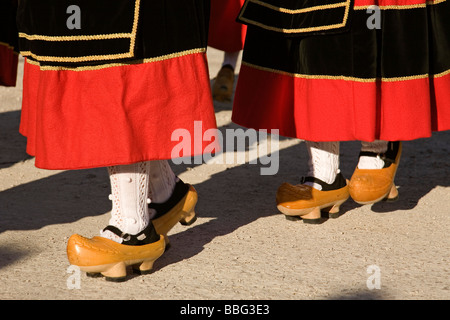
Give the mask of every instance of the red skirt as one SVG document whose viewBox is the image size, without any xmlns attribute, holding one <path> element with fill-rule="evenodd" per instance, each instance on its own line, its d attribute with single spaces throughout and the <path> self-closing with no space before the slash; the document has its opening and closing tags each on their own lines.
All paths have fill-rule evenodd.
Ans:
<svg viewBox="0 0 450 320">
<path fill-rule="evenodd" d="M 27 152 L 35 157 L 36 167 L 47 169 L 82 169 L 201 155 L 211 143 L 203 140 L 204 132 L 209 137 L 216 127 L 206 55 L 209 0 L 140 1 L 118 0 L 98 0 L 84 3 L 82 11 L 86 19 L 80 21 L 83 27 L 71 29 L 66 27 L 66 16 L 54 16 L 52 12 L 66 12 L 65 4 L 58 0 L 20 0 L 18 14 L 19 42 L 22 54 L 26 57 L 23 85 L 23 98 L 20 131 L 27 139 Z"/>
<path fill-rule="evenodd" d="M 209 34 L 208 45 L 216 49 L 227 52 L 234 52 L 242 50 L 244 45 L 246 30 L 246 26 L 235 21 L 245 0 L 211 0 L 211 9 L 209 29 Z"/>
<path fill-rule="evenodd" d="M 0 43 L 0 86 L 16 86 L 17 75 L 18 57 L 18 53 L 14 52 L 13 48 L 6 44 Z"/>
<path fill-rule="evenodd" d="M 376 139 L 395 141 L 430 137 L 433 131 L 450 130 L 450 1 L 442 0 L 431 2 L 423 0 L 383 1 L 355 0 L 349 29 L 341 32 L 288 37 L 255 27 L 248 27 L 246 43 L 234 103 L 232 120 L 242 126 L 258 129 L 279 129 L 280 135 L 314 141 L 340 141 L 355 140 L 372 141 Z M 371 14 L 366 11 L 367 7 L 374 4 L 380 5 L 381 29 L 368 29 L 367 22 Z"/>
<path fill-rule="evenodd" d="M 0 5 L 0 86 L 15 86 L 17 78 L 18 54 L 18 32 L 16 26 L 17 0 L 9 0 L 7 1 L 2 1 Z"/>
<path fill-rule="evenodd" d="M 209 83 L 209 79 L 205 51 L 201 51 L 139 64 L 129 64 L 82 71 L 54 70 L 50 67 L 41 69 L 30 61 L 25 62 L 23 89 L 23 101 L 20 131 L 27 139 L 27 152 L 36 157 L 35 162 L 37 167 L 47 169 L 79 169 L 126 164 L 151 160 L 172 159 L 172 150 L 179 144 L 179 136 L 172 136 L 177 129 L 192 134 L 190 148 L 184 148 L 182 156 L 200 155 L 209 142 L 198 143 L 194 144 L 194 128 L 201 138 L 206 130 L 216 128 L 215 117 Z"/>
</svg>

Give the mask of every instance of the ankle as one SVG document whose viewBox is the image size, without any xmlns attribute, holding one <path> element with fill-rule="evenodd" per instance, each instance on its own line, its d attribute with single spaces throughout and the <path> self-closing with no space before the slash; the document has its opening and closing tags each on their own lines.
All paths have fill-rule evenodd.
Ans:
<svg viewBox="0 0 450 320">
<path fill-rule="evenodd" d="M 139 224 L 135 219 L 129 218 L 123 218 L 122 223 L 119 225 L 113 223 L 109 225 L 105 228 L 100 231 L 100 236 L 119 243 L 123 243 L 124 239 L 121 235 L 122 234 L 137 235 L 145 231 L 149 226 L 149 221 L 141 221 Z M 120 230 L 120 234 L 118 231 L 116 230 Z"/>
<path fill-rule="evenodd" d="M 152 224 L 148 224 L 144 229 L 136 233 L 128 233 L 114 226 L 110 225 L 104 228 L 101 232 L 106 235 L 105 238 L 127 245 L 143 245 L 152 243 L 157 241 L 161 238 L 156 232 Z"/>
<path fill-rule="evenodd" d="M 384 168 L 385 162 L 379 155 L 375 156 L 367 156 L 361 155 L 359 158 L 358 166 L 357 164 L 358 169 L 371 169 L 375 170 Z"/>
<path fill-rule="evenodd" d="M 338 171 L 338 172 L 331 183 L 324 181 L 319 178 L 311 176 L 302 178 L 302 184 L 304 185 L 308 185 L 320 191 L 328 191 L 335 190 L 339 189 L 343 187 L 347 184 L 346 180 L 340 171 Z"/>
</svg>

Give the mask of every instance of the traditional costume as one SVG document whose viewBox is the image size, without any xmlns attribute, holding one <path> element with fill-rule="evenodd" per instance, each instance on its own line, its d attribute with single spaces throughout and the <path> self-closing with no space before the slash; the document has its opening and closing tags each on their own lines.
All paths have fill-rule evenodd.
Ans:
<svg viewBox="0 0 450 320">
<path fill-rule="evenodd" d="M 240 52 L 242 51 L 244 45 L 246 30 L 246 26 L 235 21 L 245 0 L 211 0 L 211 10 L 209 28 L 209 34 L 208 45 L 216 49 L 224 52 L 224 57 L 222 66 L 217 75 L 213 84 L 212 89 L 213 98 L 218 101 L 231 101 L 234 86 L 235 74 L 235 70 Z"/>
<path fill-rule="evenodd" d="M 76 169 L 107 167 L 110 176 L 112 208 L 110 225 L 101 231 L 101 236 L 90 239 L 75 235 L 70 238 L 67 249 L 69 261 L 90 273 L 100 273 L 112 280 L 123 280 L 126 275 L 126 266 L 132 264 L 140 273 L 150 271 L 153 261 L 161 255 L 167 243 L 167 233 L 178 221 L 188 225 L 195 220 L 194 208 L 197 200 L 195 189 L 177 178 L 167 162 L 172 156 L 172 149 L 180 142 L 173 135 L 174 130 L 184 130 L 191 134 L 190 148 L 185 148 L 183 156 L 201 155 L 208 143 L 202 141 L 203 133 L 216 127 L 214 111 L 211 97 L 206 53 L 209 10 L 209 0 L 131 1 L 127 0 L 101 1 L 22 0 L 19 4 L 18 19 L 21 52 L 26 58 L 24 73 L 23 105 L 20 132 L 27 137 L 27 152 L 36 157 L 36 167 L 47 169 Z M 199 135 L 201 143 L 193 143 Z"/>
<path fill-rule="evenodd" d="M 27 151 L 36 157 L 36 166 L 45 169 L 78 169 L 134 163 L 141 161 L 171 159 L 171 151 L 178 142 L 172 139 L 172 132 L 177 129 L 184 129 L 194 133 L 194 121 L 202 121 L 202 134 L 210 128 L 215 128 L 215 117 L 209 90 L 209 79 L 206 60 L 208 0 L 139 1 L 118 0 L 112 4 L 108 1 L 80 1 L 81 29 L 69 29 L 66 25 L 70 15 L 65 12 L 71 3 L 67 1 L 44 0 L 38 2 L 22 1 L 19 7 L 20 51 L 26 57 L 24 87 L 24 97 L 20 132 L 28 138 Z M 191 149 L 192 153 L 184 156 L 202 154 L 202 146 Z"/>
<path fill-rule="evenodd" d="M 208 45 L 216 49 L 226 52 L 234 52 L 242 50 L 244 46 L 246 30 L 246 26 L 236 21 L 241 8 L 245 0 L 211 0 L 211 9 L 209 27 L 209 32 Z"/>
<path fill-rule="evenodd" d="M 333 170 L 307 179 L 322 177 L 321 182 L 309 181 L 309 185 L 325 190 L 335 181 L 338 173 L 339 147 L 336 141 L 365 140 L 358 167 L 350 183 L 350 192 L 355 201 L 362 203 L 372 203 L 386 197 L 397 198 L 393 181 L 396 169 L 386 175 L 381 173 L 388 163 L 398 165 L 401 145 L 387 142 L 430 137 L 433 131 L 450 130 L 450 1 L 446 0 L 323 0 L 319 1 L 297 0 L 246 0 L 238 19 L 248 26 L 242 64 L 235 96 L 232 120 L 242 126 L 258 129 L 279 129 L 280 135 L 307 140 L 310 153 L 310 173 L 318 172 L 319 163 Z M 326 207 L 332 207 L 349 196 L 345 189 L 337 202 L 329 201 L 307 207 L 309 212 Z M 279 207 L 284 207 L 293 197 L 286 196 L 287 191 L 279 190 Z M 294 198 L 301 199 L 305 196 L 311 196 L 311 190 L 303 187 Z M 343 182 L 331 188 L 335 190 L 348 188 Z M 386 184 L 381 193 L 372 191 L 382 184 Z"/>
<path fill-rule="evenodd" d="M 0 5 L 0 78 L 0 86 L 15 86 L 17 80 L 18 58 L 18 41 L 16 23 L 17 0 L 5 0 Z"/>
</svg>

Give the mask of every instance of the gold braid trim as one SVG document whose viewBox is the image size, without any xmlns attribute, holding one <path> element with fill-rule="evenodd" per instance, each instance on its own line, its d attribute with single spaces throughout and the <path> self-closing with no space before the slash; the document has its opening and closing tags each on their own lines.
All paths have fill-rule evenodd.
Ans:
<svg viewBox="0 0 450 320">
<path fill-rule="evenodd" d="M 86 41 L 99 40 L 122 39 L 130 39 L 130 44 L 128 52 L 118 54 L 102 55 L 96 55 L 76 57 L 39 56 L 29 51 L 21 51 L 20 53 L 24 56 L 28 56 L 39 61 L 62 62 L 74 63 L 75 62 L 95 61 L 104 60 L 112 60 L 128 58 L 132 58 L 134 55 L 134 50 L 138 25 L 140 6 L 140 0 L 135 0 L 135 4 L 133 24 L 131 33 L 120 33 L 110 34 L 92 35 L 70 36 L 57 36 L 35 35 L 29 35 L 25 33 L 19 33 L 19 37 L 24 38 L 31 41 L 36 40 L 55 42 L 60 41 Z"/>
<path fill-rule="evenodd" d="M 258 0 L 249 0 L 244 3 L 243 9 L 240 11 L 239 18 L 242 21 L 262 28 L 268 30 L 290 34 L 293 33 L 303 33 L 321 31 L 339 28 L 345 27 L 349 16 L 351 0 L 347 0 L 343 2 L 335 4 L 317 6 L 308 8 L 293 10 L 285 8 L 278 7 L 262 2 Z M 249 19 L 242 17 L 247 7 L 250 2 L 272 9 L 272 10 L 290 14 L 296 14 L 309 12 L 322 10 L 333 9 L 341 7 L 345 7 L 345 13 L 342 22 L 337 24 L 319 26 L 315 27 L 303 28 L 291 29 L 279 28 L 271 26 L 266 25 L 262 23 Z"/>
<path fill-rule="evenodd" d="M 259 5 L 266 7 L 275 11 L 276 11 L 289 14 L 298 14 L 315 11 L 330 9 L 346 6 L 348 4 L 348 0 L 339 3 L 323 5 L 314 6 L 306 8 L 298 9 L 289 9 L 281 7 L 279 7 L 263 2 L 259 0 L 249 0 L 249 2 L 252 2 Z"/>
<path fill-rule="evenodd" d="M 34 35 L 29 35 L 25 33 L 19 33 L 19 37 L 24 38 L 28 40 L 37 40 L 53 42 L 62 41 L 79 41 L 102 40 L 114 39 L 127 38 L 131 38 L 133 34 L 131 33 L 120 33 L 110 34 L 92 35 L 70 36 L 56 36 Z"/>
<path fill-rule="evenodd" d="M 444 2 L 448 0 L 436 0 L 434 1 L 425 1 L 427 2 L 421 4 L 407 5 L 396 5 L 380 6 L 376 6 L 382 10 L 404 10 L 421 8 L 425 8 L 430 5 L 436 5 Z M 367 5 L 365 6 L 356 6 L 355 5 L 354 10 L 366 10 L 376 5 Z"/>
<path fill-rule="evenodd" d="M 40 56 L 33 53 L 29 51 L 21 51 L 20 53 L 26 57 L 31 57 L 36 60 L 40 61 L 59 62 L 68 62 L 72 63 L 89 61 L 112 60 L 128 58 L 132 58 L 133 56 L 132 52 L 126 53 L 106 55 L 95 55 L 79 57 L 66 57 L 44 56 Z"/>
<path fill-rule="evenodd" d="M 113 67 L 117 67 L 129 65 L 143 64 L 157 62 L 171 59 L 185 56 L 194 54 L 205 53 L 207 48 L 198 48 L 165 55 L 157 57 L 144 59 L 134 60 L 124 63 L 112 63 L 94 66 L 88 66 L 69 68 L 71 67 L 53 66 L 41 66 L 39 62 L 33 60 L 27 59 L 26 62 L 32 65 L 39 66 L 41 71 L 74 71 L 78 72 L 83 71 L 88 71 L 99 70 Z"/>
<path fill-rule="evenodd" d="M 338 80 L 358 82 L 365 83 L 373 83 L 379 80 L 383 82 L 394 82 L 411 80 L 433 78 L 439 78 L 450 74 L 450 69 L 446 71 L 434 75 L 426 74 L 411 76 L 400 77 L 384 78 L 386 77 L 378 78 L 361 78 L 345 76 L 318 75 L 308 75 L 304 74 L 292 73 L 256 65 L 243 61 L 242 64 L 248 67 L 259 70 L 288 76 L 296 78 L 308 79 L 325 80 Z"/>
</svg>

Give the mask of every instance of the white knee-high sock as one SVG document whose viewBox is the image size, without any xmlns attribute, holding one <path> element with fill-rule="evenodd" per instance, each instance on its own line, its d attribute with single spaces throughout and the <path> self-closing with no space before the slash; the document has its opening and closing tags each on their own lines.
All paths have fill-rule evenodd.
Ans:
<svg viewBox="0 0 450 320">
<path fill-rule="evenodd" d="M 142 231 L 148 226 L 150 219 L 148 208 L 149 201 L 148 196 L 149 182 L 150 162 L 142 162 L 134 164 L 113 166 L 107 168 L 110 176 L 111 190 L 112 209 L 109 224 L 118 228 L 123 232 L 134 235 Z M 108 231 L 101 231 L 102 236 L 121 243 L 123 239 Z"/>
<path fill-rule="evenodd" d="M 150 164 L 149 194 L 151 201 L 155 203 L 163 203 L 169 199 L 172 194 L 178 179 L 170 166 L 169 162 L 166 160 L 158 160 L 156 161 L 151 161 Z"/>
<path fill-rule="evenodd" d="M 223 66 L 227 65 L 231 65 L 233 69 L 236 69 L 236 67 L 240 51 L 235 51 L 237 52 L 225 52 L 224 55 L 224 59 L 222 65 Z"/>
<path fill-rule="evenodd" d="M 360 169 L 382 169 L 385 163 L 380 157 L 361 156 L 359 159 L 358 166 L 356 166 Z M 377 140 L 373 142 L 361 142 L 361 151 L 372 152 L 372 153 L 381 154 L 386 152 L 388 147 L 388 141 Z"/>
<path fill-rule="evenodd" d="M 308 176 L 312 176 L 321 180 L 328 184 L 332 184 L 335 180 L 337 174 L 340 172 L 339 167 L 340 163 L 339 162 L 340 142 L 318 142 L 306 141 L 306 144 L 309 155 L 309 169 Z M 317 189 L 321 190 L 321 186 L 315 183 L 312 186 Z"/>
<path fill-rule="evenodd" d="M 171 196 L 175 188 L 178 179 L 175 174 L 172 170 L 168 161 L 166 160 L 158 160 L 150 162 L 150 175 L 148 193 L 148 198 L 154 203 L 163 203 L 167 201 Z M 149 209 L 150 218 L 154 217 L 157 212 L 153 209 Z"/>
</svg>

